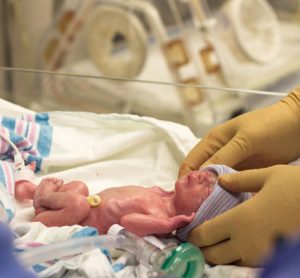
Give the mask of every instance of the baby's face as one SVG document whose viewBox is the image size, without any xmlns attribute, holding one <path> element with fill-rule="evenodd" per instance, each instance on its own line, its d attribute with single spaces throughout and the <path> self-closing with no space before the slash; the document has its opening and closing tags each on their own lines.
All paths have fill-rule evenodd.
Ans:
<svg viewBox="0 0 300 278">
<path fill-rule="evenodd" d="M 188 215 L 193 212 L 196 212 L 205 199 L 209 196 L 212 191 L 213 187 L 216 183 L 218 178 L 214 172 L 208 171 L 202 171 L 204 172 L 197 171 L 193 171 L 177 180 L 175 184 L 175 205 L 178 212 Z"/>
</svg>

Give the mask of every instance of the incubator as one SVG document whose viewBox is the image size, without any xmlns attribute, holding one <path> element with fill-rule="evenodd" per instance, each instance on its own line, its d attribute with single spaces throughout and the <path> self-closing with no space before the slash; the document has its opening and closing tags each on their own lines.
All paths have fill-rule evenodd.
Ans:
<svg viewBox="0 0 300 278">
<path fill-rule="evenodd" d="M 199 137 L 218 123 L 251 109 L 246 94 L 221 91 L 217 94 L 205 86 L 216 88 L 240 88 L 248 90 L 272 90 L 281 81 L 298 72 L 300 68 L 299 33 L 299 23 L 296 9 L 289 19 L 282 16 L 284 4 L 274 0 L 246 0 L 211 1 L 199 0 L 129 0 L 92 0 L 84 1 L 65 0 L 56 5 L 47 27 L 37 38 L 39 42 L 35 54 L 37 68 L 52 74 L 32 74 L 32 80 L 28 86 L 29 96 L 18 92 L 14 96 L 19 103 L 35 110 L 81 110 L 102 113 L 127 113 L 153 117 L 187 124 Z M 22 82 L 22 77 L 14 76 L 14 91 Z M 285 1 L 285 5 L 294 7 L 296 1 Z M 156 85 L 143 81 L 148 81 L 160 84 L 166 82 L 170 86 Z M 73 75 L 67 77 L 59 74 Z M 286 86 L 282 91 L 287 92 Z"/>
<path fill-rule="evenodd" d="M 204 258 L 199 248 L 189 243 L 181 243 L 179 246 L 171 247 L 164 246 L 164 244 L 160 242 L 159 246 L 155 245 L 145 238 L 141 238 L 129 232 L 119 225 L 115 224 L 110 229 L 107 235 L 103 235 L 83 238 L 70 239 L 64 242 L 47 245 L 28 250 L 20 254 L 19 258 L 25 266 L 31 266 L 38 263 L 73 255 L 88 251 L 94 248 L 98 248 L 102 249 L 109 248 L 118 248 L 131 253 L 135 255 L 138 261 L 149 268 L 149 277 L 167 277 L 198 278 L 203 276 L 205 263 Z"/>
</svg>

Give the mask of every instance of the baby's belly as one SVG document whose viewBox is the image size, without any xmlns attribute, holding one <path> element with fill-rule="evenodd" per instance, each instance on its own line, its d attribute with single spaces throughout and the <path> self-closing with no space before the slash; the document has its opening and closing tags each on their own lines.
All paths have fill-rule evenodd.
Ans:
<svg viewBox="0 0 300 278">
<path fill-rule="evenodd" d="M 91 209 L 89 214 L 87 218 L 82 221 L 81 225 L 86 225 L 94 227 L 98 229 L 99 233 L 104 234 L 102 233 L 107 233 L 108 229 L 114 224 L 120 224 L 122 217 L 129 214 L 133 213 L 150 214 L 154 214 L 151 210 L 151 206 L 146 205 L 149 202 L 140 203 L 142 202 L 136 200 L 128 202 L 125 200 L 120 200 L 113 199 L 102 203 L 102 206 L 95 207 Z"/>
<path fill-rule="evenodd" d="M 97 208 L 92 208 L 91 207 L 90 212 L 86 218 L 80 223 L 79 224 L 83 226 L 88 226 L 96 228 L 98 230 L 99 234 L 103 234 L 106 233 L 104 228 L 103 225 L 105 221 L 104 222 L 104 218 L 99 217 L 97 210 Z"/>
<path fill-rule="evenodd" d="M 129 206 L 118 200 L 110 200 L 107 204 L 105 208 L 106 217 L 112 221 L 114 219 L 120 220 L 123 215 L 129 214 L 135 211 L 138 212 L 131 207 L 133 206 Z"/>
<path fill-rule="evenodd" d="M 82 225 L 91 226 L 97 228 L 99 233 L 104 234 L 102 233 L 107 233 L 108 229 L 114 224 L 120 224 L 121 219 L 123 216 L 133 212 L 129 207 L 125 207 L 120 205 L 118 201 L 113 200 L 108 202 L 105 205 L 100 208 L 100 206 L 98 207 L 91 208 L 89 215 L 79 224 Z"/>
</svg>

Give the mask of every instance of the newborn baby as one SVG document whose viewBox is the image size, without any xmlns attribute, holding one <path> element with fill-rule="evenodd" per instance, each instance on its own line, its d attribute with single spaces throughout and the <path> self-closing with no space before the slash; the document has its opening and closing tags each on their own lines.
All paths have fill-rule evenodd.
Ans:
<svg viewBox="0 0 300 278">
<path fill-rule="evenodd" d="M 21 201 L 28 199 L 32 199 L 35 210 L 35 215 L 32 221 L 37 221 L 41 222 L 47 226 L 61 226 L 79 224 L 85 226 L 91 226 L 97 228 L 100 234 L 107 233 L 110 226 L 117 223 L 121 225 L 129 231 L 134 233 L 139 236 L 143 236 L 151 234 L 160 235 L 168 234 L 173 231 L 190 223 L 193 219 L 198 209 L 203 202 L 210 195 L 217 180 L 217 174 L 212 171 L 193 171 L 176 181 L 174 191 L 166 191 L 157 186 L 149 188 L 133 185 L 109 188 L 97 194 L 90 196 L 86 185 L 79 181 L 73 181 L 64 185 L 62 179 L 52 178 L 46 178 L 42 180 L 38 186 L 28 181 L 21 181 L 16 184 L 15 198 Z"/>
</svg>

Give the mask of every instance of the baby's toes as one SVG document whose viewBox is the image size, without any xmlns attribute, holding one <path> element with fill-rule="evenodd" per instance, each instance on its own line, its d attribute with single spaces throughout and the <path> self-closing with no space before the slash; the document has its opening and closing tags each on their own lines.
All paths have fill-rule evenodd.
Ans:
<svg viewBox="0 0 300 278">
<path fill-rule="evenodd" d="M 53 183 L 58 186 L 64 185 L 63 184 L 63 179 L 57 178 L 53 178 Z"/>
<path fill-rule="evenodd" d="M 55 177 L 45 177 L 47 178 L 43 178 L 40 184 L 41 185 L 52 185 L 59 186 L 63 184 L 63 180 Z"/>
</svg>

